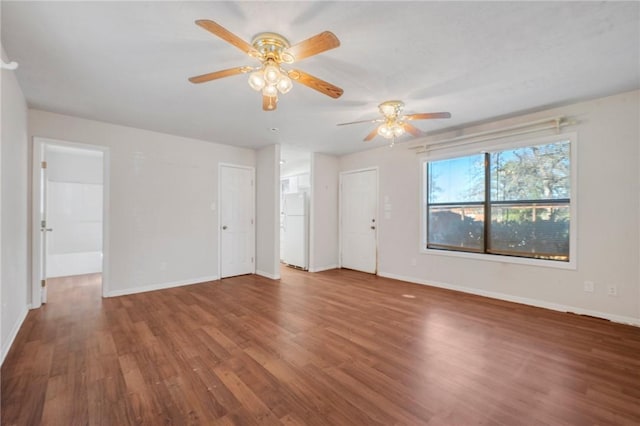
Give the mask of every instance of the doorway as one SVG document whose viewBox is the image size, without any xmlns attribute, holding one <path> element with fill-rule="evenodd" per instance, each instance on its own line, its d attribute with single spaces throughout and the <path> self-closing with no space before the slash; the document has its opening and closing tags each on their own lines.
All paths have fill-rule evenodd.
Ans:
<svg viewBox="0 0 640 426">
<path fill-rule="evenodd" d="M 105 278 L 106 272 L 106 226 L 108 222 L 108 183 L 107 174 L 108 150 L 103 147 L 34 138 L 33 221 L 33 265 L 32 308 L 47 302 L 48 285 L 60 281 L 53 278 L 92 276 L 92 282 L 100 281 L 102 295 L 106 294 Z"/>
<path fill-rule="evenodd" d="M 281 151 L 280 168 L 280 263 L 303 270 L 309 270 L 310 234 L 311 162 L 311 154 L 304 150 L 283 147 Z"/>
<path fill-rule="evenodd" d="M 219 169 L 219 241 L 220 277 L 224 278 L 234 276 L 255 273 L 255 203 L 254 178 L 255 172 L 254 168 L 234 165 L 220 164 Z"/>
<path fill-rule="evenodd" d="M 340 176 L 340 267 L 375 274 L 377 271 L 377 231 L 378 227 L 377 214 L 377 191 L 378 182 L 377 169 L 365 169 L 356 171 L 342 172 Z"/>
</svg>

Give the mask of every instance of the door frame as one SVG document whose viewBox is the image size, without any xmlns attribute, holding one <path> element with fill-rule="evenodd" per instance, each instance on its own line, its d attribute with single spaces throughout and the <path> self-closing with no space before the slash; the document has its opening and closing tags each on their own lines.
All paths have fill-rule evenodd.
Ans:
<svg viewBox="0 0 640 426">
<path fill-rule="evenodd" d="M 41 210 L 41 193 L 42 187 L 40 179 L 41 166 L 44 156 L 44 151 L 47 146 L 57 146 L 102 152 L 103 156 L 103 194 L 102 247 L 102 298 L 107 297 L 109 290 L 110 269 L 109 232 L 110 217 L 109 213 L 110 175 L 110 151 L 108 147 L 83 143 L 71 142 L 44 137 L 34 136 L 33 141 L 32 188 L 32 205 L 31 214 L 32 218 L 31 231 L 32 248 L 31 267 L 31 308 L 37 308 L 41 306 L 41 264 L 42 250 L 40 214 Z"/>
<path fill-rule="evenodd" d="M 253 221 L 251 228 L 251 232 L 252 236 L 251 241 L 251 250 L 254 261 L 252 263 L 252 269 L 251 273 L 255 275 L 256 267 L 256 212 L 256 196 L 255 167 L 230 163 L 220 162 L 218 164 L 218 193 L 217 224 L 218 272 L 218 279 L 222 279 L 222 264 L 221 260 L 222 256 L 221 239 L 222 241 L 221 228 L 221 208 L 222 180 L 221 176 L 223 167 L 245 169 L 251 172 L 252 187 L 251 196 L 251 206 Z"/>
<path fill-rule="evenodd" d="M 343 177 L 346 175 L 369 171 L 374 171 L 376 175 L 374 192 L 375 200 L 376 219 L 375 240 L 375 251 L 376 255 L 375 264 L 375 270 L 374 275 L 378 275 L 379 270 L 378 239 L 380 229 L 379 200 L 379 167 L 377 166 L 339 172 L 339 196 L 338 201 L 339 207 L 338 228 L 339 238 L 338 267 L 342 268 L 343 241 L 342 224 L 343 202 L 342 204 L 343 190 Z"/>
</svg>

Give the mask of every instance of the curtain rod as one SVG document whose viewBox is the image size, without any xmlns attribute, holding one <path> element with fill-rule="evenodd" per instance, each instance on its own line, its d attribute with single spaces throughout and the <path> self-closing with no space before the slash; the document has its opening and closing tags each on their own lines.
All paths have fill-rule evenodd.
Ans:
<svg viewBox="0 0 640 426">
<path fill-rule="evenodd" d="M 551 129 L 555 129 L 559 132 L 561 128 L 568 125 L 575 124 L 575 121 L 568 121 L 562 116 L 557 116 L 514 125 L 498 129 L 484 131 L 441 140 L 431 143 L 426 142 L 418 143 L 407 148 L 419 150 L 418 153 L 426 152 L 432 149 L 440 149 L 470 144 L 492 139 L 513 136 Z M 548 123 L 545 127 L 539 125 Z"/>
<path fill-rule="evenodd" d="M 0 68 L 2 69 L 13 70 L 17 69 L 18 65 L 18 63 L 14 61 L 7 63 L 0 59 Z"/>
</svg>

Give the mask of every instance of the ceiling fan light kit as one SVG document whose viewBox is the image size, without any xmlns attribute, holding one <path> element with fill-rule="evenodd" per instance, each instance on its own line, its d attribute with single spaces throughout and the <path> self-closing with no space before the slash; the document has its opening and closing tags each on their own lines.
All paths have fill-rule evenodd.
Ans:
<svg viewBox="0 0 640 426">
<path fill-rule="evenodd" d="M 380 112 L 385 116 L 385 122 L 377 128 L 377 134 L 386 139 L 393 139 L 392 143 L 395 142 L 395 138 L 402 136 L 405 132 L 404 121 L 400 114 L 404 108 L 404 102 L 396 100 L 392 100 L 390 101 L 386 101 L 380 104 L 379 107 Z"/>
<path fill-rule="evenodd" d="M 249 73 L 248 83 L 251 88 L 262 93 L 264 111 L 275 111 L 278 100 L 278 94 L 285 94 L 292 90 L 294 80 L 332 98 L 338 98 L 344 93 L 342 89 L 318 78 L 298 70 L 286 70 L 280 64 L 289 64 L 339 46 L 340 42 L 333 33 L 326 31 L 292 46 L 287 39 L 279 34 L 269 32 L 257 34 L 250 45 L 218 24 L 209 20 L 197 20 L 196 24 L 233 45 L 261 63 L 258 67 L 251 67 L 247 66 L 228 69 L 189 78 L 192 83 L 201 83 L 242 73 Z"/>
<path fill-rule="evenodd" d="M 289 42 L 283 37 L 278 34 L 272 33 L 262 33 L 255 37 L 252 43 L 253 47 L 261 54 L 258 58 L 264 58 L 263 64 L 250 74 L 248 82 L 251 88 L 262 93 L 263 97 L 269 97 L 272 102 L 268 103 L 266 109 L 271 110 L 275 109 L 278 93 L 285 94 L 289 92 L 293 86 L 292 81 L 285 70 L 280 67 L 279 63 L 292 63 L 294 59 L 292 55 L 284 51 L 290 47 Z"/>
<path fill-rule="evenodd" d="M 402 123 L 398 122 L 389 122 L 379 126 L 377 130 L 378 135 L 382 136 L 386 139 L 390 139 L 402 136 L 405 132 L 404 128 Z"/>
</svg>

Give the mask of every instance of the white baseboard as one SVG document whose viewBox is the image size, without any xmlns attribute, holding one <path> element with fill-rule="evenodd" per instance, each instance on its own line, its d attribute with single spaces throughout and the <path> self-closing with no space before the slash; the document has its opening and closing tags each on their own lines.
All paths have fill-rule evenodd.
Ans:
<svg viewBox="0 0 640 426">
<path fill-rule="evenodd" d="M 279 280 L 280 278 L 279 272 L 278 274 L 273 274 L 258 270 L 256 270 L 255 274 L 261 276 L 274 280 Z"/>
<path fill-rule="evenodd" d="M 3 363 L 5 358 L 14 342 L 15 339 L 27 315 L 31 305 L 26 305 L 24 311 L 20 314 L 9 335 L 9 337 L 6 343 L 2 348 L 0 363 L 0 367 Z"/>
<path fill-rule="evenodd" d="M 129 288 L 120 290 L 110 291 L 105 294 L 105 297 L 115 297 L 120 296 L 140 293 L 159 290 L 183 286 L 202 283 L 210 281 L 214 281 L 219 279 L 218 276 L 210 276 L 208 277 L 204 277 L 196 278 L 184 281 L 177 281 L 165 283 L 154 284 L 138 287 Z"/>
<path fill-rule="evenodd" d="M 337 269 L 339 265 L 335 264 L 330 264 L 332 265 L 328 265 L 317 267 L 311 267 L 309 268 L 309 272 L 320 272 L 333 269 Z"/>
<path fill-rule="evenodd" d="M 448 289 L 481 296 L 548 309 L 558 311 L 590 316 L 609 320 L 613 322 L 636 326 L 640 327 L 640 318 L 622 316 L 565 305 L 501 293 L 461 286 L 421 279 L 389 273 L 379 272 L 378 276 L 419 284 Z"/>
</svg>

